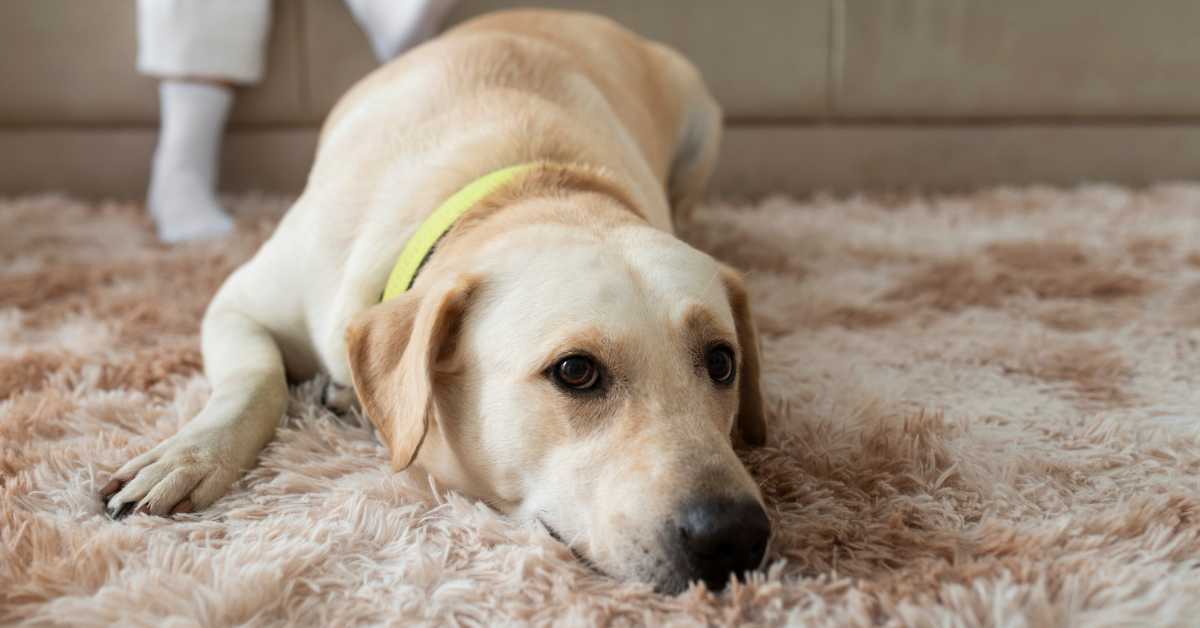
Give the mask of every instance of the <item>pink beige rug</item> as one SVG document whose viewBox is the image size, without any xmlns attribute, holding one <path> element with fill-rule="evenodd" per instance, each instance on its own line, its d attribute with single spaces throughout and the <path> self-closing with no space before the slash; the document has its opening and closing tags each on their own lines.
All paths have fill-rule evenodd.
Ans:
<svg viewBox="0 0 1200 628">
<path fill-rule="evenodd" d="M 270 232 L 284 199 L 231 198 L 241 231 L 225 242 L 168 248 L 154 243 L 140 207 L 47 196 L 0 200 L 0 624 L 61 625 L 496 624 L 649 625 L 748 624 L 1004 626 L 1196 625 L 1200 620 L 1200 185 L 1165 185 L 1137 191 L 1113 187 L 998 189 L 965 196 L 772 199 L 753 206 L 712 205 L 683 230 L 688 240 L 747 271 L 765 344 L 766 390 L 774 409 L 771 443 L 744 458 L 763 485 L 778 532 L 769 569 L 749 583 L 717 596 L 698 587 L 674 598 L 596 575 L 538 527 L 510 522 L 480 504 L 387 470 L 384 450 L 361 423 L 331 415 L 319 405 L 319 382 L 295 387 L 289 413 L 256 469 L 210 510 L 170 520 L 137 515 L 117 524 L 102 516 L 96 493 L 108 472 L 178 429 L 206 400 L 196 333 L 201 312 L 218 283 Z"/>
</svg>

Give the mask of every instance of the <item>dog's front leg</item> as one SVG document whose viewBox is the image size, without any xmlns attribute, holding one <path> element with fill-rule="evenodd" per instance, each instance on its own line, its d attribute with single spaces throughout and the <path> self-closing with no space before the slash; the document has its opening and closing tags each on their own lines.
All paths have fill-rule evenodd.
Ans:
<svg viewBox="0 0 1200 628">
<path fill-rule="evenodd" d="M 253 465 L 259 452 L 272 437 L 286 406 L 287 394 L 286 378 L 280 350 L 268 330 L 244 314 L 215 303 L 205 317 L 202 329 L 205 370 L 212 387 L 212 395 L 202 411 L 175 435 L 121 467 L 101 492 L 109 515 L 117 519 L 133 511 L 162 515 L 205 508 L 225 493 L 244 471 Z"/>
</svg>

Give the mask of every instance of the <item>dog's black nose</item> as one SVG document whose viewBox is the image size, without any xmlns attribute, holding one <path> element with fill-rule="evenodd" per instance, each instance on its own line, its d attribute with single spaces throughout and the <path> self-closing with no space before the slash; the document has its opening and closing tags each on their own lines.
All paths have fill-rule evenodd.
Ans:
<svg viewBox="0 0 1200 628">
<path fill-rule="evenodd" d="M 758 568 L 762 562 L 770 535 L 770 523 L 765 511 L 757 501 L 750 499 L 737 500 L 717 499 L 692 502 L 679 510 L 676 520 L 676 534 L 684 569 L 691 579 L 703 580 L 712 591 L 723 590 L 731 574 L 738 575 Z"/>
</svg>

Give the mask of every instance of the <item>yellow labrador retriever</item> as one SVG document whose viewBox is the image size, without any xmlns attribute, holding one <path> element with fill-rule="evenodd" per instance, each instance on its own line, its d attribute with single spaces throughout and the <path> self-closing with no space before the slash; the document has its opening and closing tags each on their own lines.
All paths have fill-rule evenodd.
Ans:
<svg viewBox="0 0 1200 628">
<path fill-rule="evenodd" d="M 761 566 L 771 531 L 759 490 L 733 451 L 731 439 L 754 445 L 765 441 L 757 343 L 745 290 L 737 274 L 672 236 L 672 218 L 700 198 L 718 152 L 721 113 L 692 64 L 667 47 L 640 38 L 604 18 L 571 12 L 517 11 L 487 15 L 459 27 L 365 77 L 330 114 L 305 191 L 258 253 L 226 281 L 202 322 L 203 354 L 213 394 L 201 413 L 176 435 L 120 468 L 102 492 L 112 516 L 138 511 L 162 515 L 206 507 L 225 493 L 271 438 L 285 407 L 288 381 L 326 372 L 334 383 L 351 386 L 388 447 L 395 469 L 417 466 L 441 482 L 519 518 L 537 520 L 604 573 L 652 582 L 662 591 L 679 591 L 694 579 L 720 589 L 732 575 Z"/>
</svg>

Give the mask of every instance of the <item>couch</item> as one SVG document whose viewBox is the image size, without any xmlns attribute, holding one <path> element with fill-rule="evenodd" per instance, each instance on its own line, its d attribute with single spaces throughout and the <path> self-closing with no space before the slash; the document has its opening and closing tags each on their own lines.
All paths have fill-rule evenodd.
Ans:
<svg viewBox="0 0 1200 628">
<path fill-rule="evenodd" d="M 1095 179 L 1135 184 L 1200 176 L 1200 1 L 1172 0 L 1138 3 L 1123 0 L 885 0 L 544 0 L 536 4 L 590 10 L 610 15 L 633 29 L 676 46 L 696 62 L 726 110 L 728 130 L 713 188 L 717 194 L 738 196 L 854 189 L 955 189 L 1010 183 L 1071 184 Z M 156 130 L 157 100 L 154 81 L 135 73 L 135 8 L 133 0 L 3 0 L 0 4 L 0 195 L 59 189 L 90 197 L 138 198 L 144 193 Z M 223 190 L 297 193 L 303 184 L 321 120 L 343 91 L 376 65 L 366 41 L 339 0 L 277 0 L 266 81 L 240 93 L 223 151 Z M 515 3 L 503 0 L 462 0 L 451 22 Z"/>
</svg>

